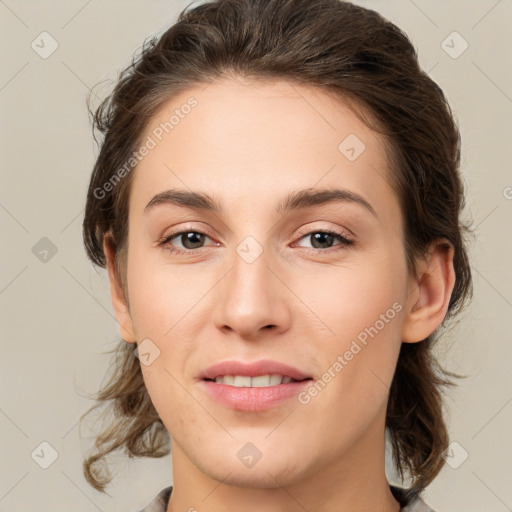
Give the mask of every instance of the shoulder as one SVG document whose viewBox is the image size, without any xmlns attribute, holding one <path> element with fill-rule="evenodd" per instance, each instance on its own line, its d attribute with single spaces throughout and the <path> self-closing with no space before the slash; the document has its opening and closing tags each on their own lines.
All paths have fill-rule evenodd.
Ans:
<svg viewBox="0 0 512 512">
<path fill-rule="evenodd" d="M 143 509 L 137 512 L 166 512 L 167 507 L 172 491 L 172 485 L 161 490 L 155 498 Z"/>
<path fill-rule="evenodd" d="M 412 490 L 391 485 L 390 488 L 393 494 L 401 506 L 400 512 L 436 512 L 431 508 L 421 499 L 419 495 Z"/>
</svg>

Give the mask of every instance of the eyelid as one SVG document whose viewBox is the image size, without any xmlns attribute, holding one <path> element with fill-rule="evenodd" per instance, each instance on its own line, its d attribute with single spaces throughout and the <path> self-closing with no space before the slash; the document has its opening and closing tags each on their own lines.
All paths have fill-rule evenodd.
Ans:
<svg viewBox="0 0 512 512">
<path fill-rule="evenodd" d="M 352 241 L 353 232 L 345 228 L 346 233 L 338 231 L 341 228 L 325 228 L 303 227 L 297 231 L 296 237 L 302 238 L 303 237 L 310 234 L 320 232 L 330 232 L 338 235 L 348 240 Z M 158 243 L 162 242 L 176 235 L 188 232 L 194 232 L 206 235 L 211 238 L 215 238 L 212 233 L 208 228 L 200 228 L 190 225 L 186 225 L 171 231 L 159 238 Z"/>
<path fill-rule="evenodd" d="M 173 229 L 160 237 L 157 241 L 157 245 L 164 245 L 170 238 L 174 238 L 175 236 L 190 232 L 202 234 L 207 236 L 212 239 L 214 239 L 214 235 L 210 229 L 201 227 L 201 229 L 191 225 L 186 225 L 184 226 L 180 226 L 179 228 Z M 188 252 L 192 252 L 189 249 Z"/>
<path fill-rule="evenodd" d="M 298 230 L 297 235 L 300 238 L 307 235 L 314 233 L 321 232 L 327 232 L 335 234 L 342 237 L 348 241 L 354 242 L 355 235 L 349 230 L 345 228 L 338 227 L 334 228 L 328 227 L 319 227 L 321 228 L 312 227 L 308 225 L 310 227 L 303 227 Z"/>
<path fill-rule="evenodd" d="M 292 243 L 292 247 L 298 246 L 307 251 L 317 254 L 336 252 L 357 244 L 353 237 L 352 231 L 340 228 L 324 228 L 326 227 L 316 228 L 311 226 L 307 227 L 306 226 L 299 229 L 295 237 L 295 241 Z M 186 225 L 175 229 L 165 234 L 157 241 L 157 245 L 172 253 L 190 255 L 203 249 L 208 249 L 208 246 L 202 247 L 195 249 L 183 249 L 178 247 L 170 246 L 170 240 L 186 233 L 192 232 L 203 235 L 214 240 L 214 238 L 210 230 L 206 228 L 197 228 L 191 225 Z M 298 245 L 298 242 L 309 235 L 315 234 L 313 233 L 328 233 L 334 235 L 342 242 L 326 249 L 309 248 Z M 220 245 L 217 241 L 216 246 Z"/>
<path fill-rule="evenodd" d="M 299 234 L 294 243 L 293 241 L 292 247 L 299 247 L 309 253 L 316 255 L 322 255 L 326 256 L 334 253 L 337 254 L 350 248 L 351 247 L 356 247 L 357 243 L 351 236 L 347 236 L 341 229 L 317 228 L 309 228 Z M 301 240 L 316 233 L 326 233 L 330 234 L 339 240 L 341 242 L 324 249 L 319 249 L 312 247 L 304 247 L 299 244 Z"/>
</svg>

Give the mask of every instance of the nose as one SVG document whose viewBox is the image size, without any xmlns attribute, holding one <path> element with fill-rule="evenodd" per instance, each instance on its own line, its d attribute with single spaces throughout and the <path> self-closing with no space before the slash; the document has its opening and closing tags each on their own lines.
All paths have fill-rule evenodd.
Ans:
<svg viewBox="0 0 512 512">
<path fill-rule="evenodd" d="M 235 331 L 241 339 L 256 340 L 266 336 L 266 331 L 272 331 L 273 335 L 284 332 L 289 328 L 291 317 L 289 304 L 293 295 L 285 284 L 285 276 L 280 275 L 279 264 L 271 263 L 264 250 L 253 262 L 248 261 L 235 252 L 231 269 L 217 288 L 216 303 L 213 320 L 217 328 L 226 332 Z"/>
</svg>

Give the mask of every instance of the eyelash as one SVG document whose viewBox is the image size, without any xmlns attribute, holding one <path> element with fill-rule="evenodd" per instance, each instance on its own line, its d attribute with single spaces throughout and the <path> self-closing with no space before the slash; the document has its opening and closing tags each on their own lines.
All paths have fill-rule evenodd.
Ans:
<svg viewBox="0 0 512 512">
<path fill-rule="evenodd" d="M 341 233 L 334 231 L 323 229 L 316 230 L 304 231 L 297 233 L 300 236 L 299 240 L 301 240 L 309 235 L 320 233 L 332 235 L 340 241 L 340 243 L 332 247 L 326 249 L 304 248 L 311 252 L 318 253 L 329 253 L 340 250 L 344 250 L 351 246 L 355 245 L 355 241 L 346 237 Z M 195 229 L 186 229 L 168 234 L 157 242 L 158 246 L 162 247 L 174 254 L 190 254 L 205 247 L 201 247 L 196 249 L 182 249 L 170 246 L 171 240 L 184 234 L 191 233 L 199 234 L 211 238 L 208 233 Z"/>
</svg>

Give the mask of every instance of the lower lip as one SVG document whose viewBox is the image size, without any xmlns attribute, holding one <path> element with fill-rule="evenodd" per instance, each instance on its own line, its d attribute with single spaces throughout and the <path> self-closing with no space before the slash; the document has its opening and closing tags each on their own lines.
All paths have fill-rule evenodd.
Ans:
<svg viewBox="0 0 512 512">
<path fill-rule="evenodd" d="M 267 410 L 277 406 L 283 403 L 298 394 L 313 381 L 308 380 L 293 382 L 267 387 L 237 387 L 218 383 L 211 381 L 202 380 L 201 382 L 208 394 L 218 402 L 223 405 L 234 410 L 255 412 Z"/>
</svg>

